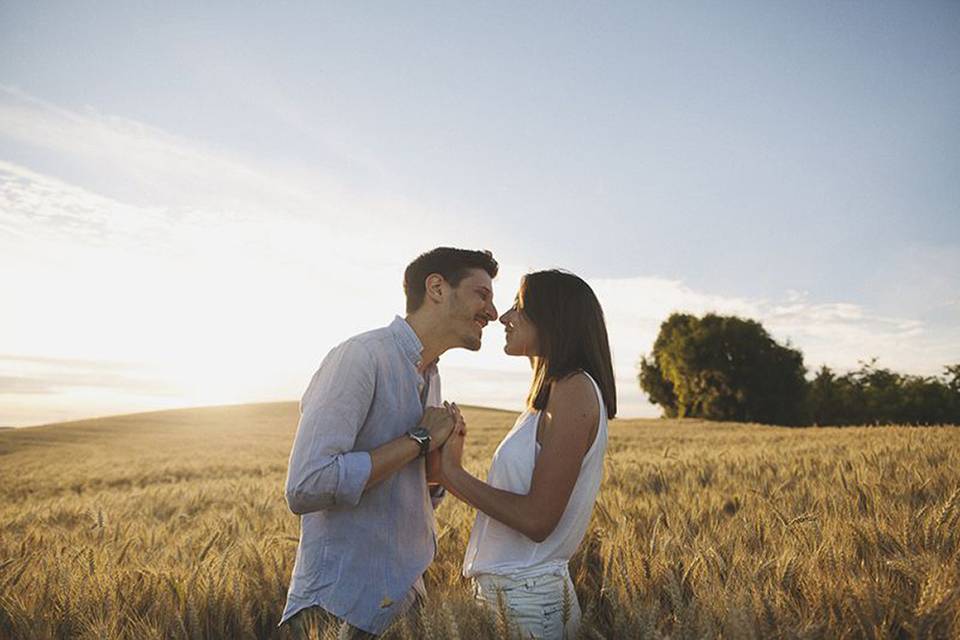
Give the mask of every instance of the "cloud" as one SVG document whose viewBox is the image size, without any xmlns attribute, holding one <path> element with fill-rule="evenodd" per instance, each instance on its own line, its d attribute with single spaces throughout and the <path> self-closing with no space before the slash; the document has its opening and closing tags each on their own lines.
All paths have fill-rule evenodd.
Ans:
<svg viewBox="0 0 960 640">
<path fill-rule="evenodd" d="M 21 245 L 25 242 L 46 244 L 53 243 L 102 247 L 118 243 L 144 248 L 158 244 L 158 239 L 169 232 L 171 224 L 161 209 L 131 206 L 52 177 L 35 172 L 18 165 L 0 160 L 0 241 L 11 240 Z"/>
<path fill-rule="evenodd" d="M 3 380 L 0 422 L 24 423 L 110 412 L 111 401 L 118 410 L 184 405 L 296 398 L 323 353 L 346 336 L 386 323 L 402 306 L 401 274 L 404 262 L 423 248 L 419 243 L 404 246 L 406 235 L 385 222 L 356 233 L 329 226 L 321 220 L 202 209 L 185 212 L 131 204 L 10 162 L 0 161 L 0 279 L 3 283 L 4 313 L 0 315 L 0 353 L 21 354 L 0 364 Z M 122 361 L 130 364 L 117 371 L 101 361 Z"/>
<path fill-rule="evenodd" d="M 0 354 L 0 396 L 28 394 L 58 394 L 77 389 L 104 389 L 120 393 L 131 393 L 141 395 L 176 395 L 180 390 L 170 382 L 151 378 L 148 371 L 139 365 L 102 361 Z"/>
<path fill-rule="evenodd" d="M 315 180 L 309 184 L 226 152 L 136 121 L 100 113 L 90 108 L 83 111 L 68 110 L 39 99 L 12 87 L 0 86 L 0 136 L 21 144 L 54 153 L 83 173 L 103 190 L 132 203 L 195 208 L 224 208 L 240 211 L 255 210 L 266 203 L 275 208 L 300 211 L 317 206 L 318 196 L 330 196 L 331 185 L 317 184 L 323 176 L 310 176 Z M 95 171 L 83 172 L 82 163 L 91 163 Z"/>
<path fill-rule="evenodd" d="M 49 380 L 0 375 L 0 395 L 13 394 L 47 394 L 56 392 L 56 388 Z"/>
<path fill-rule="evenodd" d="M 0 352 L 27 354 L 0 357 L 0 422 L 36 422 L 29 412 L 55 406 L 57 418 L 154 406 L 160 397 L 178 404 L 296 398 L 325 351 L 348 335 L 387 323 L 402 306 L 400 276 L 407 260 L 431 245 L 460 244 L 497 248 L 513 238 L 472 235 L 464 243 L 457 212 L 440 212 L 354 184 L 350 190 L 324 175 L 302 168 L 269 166 L 141 123 L 88 110 L 67 110 L 0 85 L 0 138 L 48 155 L 60 178 L 0 159 L 0 272 L 6 309 L 0 316 Z M 881 313 L 870 306 L 844 301 L 813 300 L 804 292 L 786 291 L 774 300 L 722 295 L 695 290 L 679 279 L 643 277 L 590 280 L 607 314 L 623 416 L 656 415 L 635 384 L 636 361 L 651 348 L 661 322 L 673 311 L 733 314 L 760 320 L 776 339 L 800 347 L 810 368 L 825 363 L 842 371 L 876 355 L 881 365 L 912 373 L 936 373 L 944 363 L 960 361 L 960 328 L 906 313 Z M 445 384 L 462 402 L 519 408 L 529 380 L 528 364 L 502 355 L 502 338 L 495 325 L 488 329 L 481 354 L 461 352 L 443 356 L 450 371 Z M 517 264 L 527 256 L 497 253 L 502 269 L 496 285 L 498 306 L 505 308 L 527 266 Z M 938 294 L 951 292 L 956 317 L 956 286 L 949 278 L 956 254 L 940 255 L 932 264 L 941 277 L 926 281 Z"/>
<path fill-rule="evenodd" d="M 448 236 L 458 228 L 458 212 L 434 209 L 395 193 L 384 192 L 380 184 L 370 182 L 369 176 L 356 180 L 340 177 L 305 165 L 242 155 L 195 139 L 183 137 L 144 123 L 99 112 L 91 108 L 72 110 L 50 103 L 13 87 L 0 85 L 0 140 L 5 140 L 14 148 L 28 149 L 30 158 L 39 158 L 43 166 L 55 166 L 61 181 L 52 195 L 61 199 L 58 215 L 70 212 L 59 221 L 65 223 L 64 232 L 77 223 L 79 232 L 94 233 L 108 216 L 114 225 L 119 220 L 134 218 L 140 224 L 148 212 L 154 224 L 182 227 L 215 223 L 219 228 L 244 222 L 268 227 L 280 221 L 323 229 L 336 246 L 361 246 L 388 238 L 395 247 L 422 247 L 424 230 L 438 236 Z M 36 174 L 7 162 L 3 170 L 18 173 L 17 179 L 35 180 Z M 14 184 L 8 186 L 7 198 L 24 197 Z M 36 211 L 37 200 L 24 199 L 16 204 Z M 82 185 L 87 194 L 80 198 L 68 185 Z M 56 221 L 49 212 L 35 216 L 35 220 Z M 137 207 L 136 216 L 123 208 Z M 355 164 L 354 160 L 345 157 L 344 165 Z"/>
<path fill-rule="evenodd" d="M 846 302 L 813 302 L 805 292 L 786 291 L 781 299 L 771 300 L 721 296 L 694 290 L 678 280 L 642 277 L 627 279 L 591 281 L 606 311 L 614 350 L 622 361 L 632 362 L 643 353 L 649 353 L 662 321 L 675 311 L 701 315 L 709 312 L 746 317 L 760 321 L 777 341 L 790 343 L 802 351 L 808 368 L 816 368 L 823 363 L 840 370 L 856 368 L 860 362 L 877 356 L 880 365 L 906 372 L 926 375 L 939 373 L 944 365 L 960 359 L 960 330 L 934 328 L 918 318 L 881 315 L 862 305 Z"/>
<path fill-rule="evenodd" d="M 631 278 L 589 280 L 604 309 L 614 361 L 620 417 L 654 417 L 661 413 L 638 388 L 636 365 L 641 355 L 649 354 L 662 322 L 674 311 L 702 315 L 709 312 L 752 318 L 761 322 L 777 341 L 799 347 L 811 372 L 823 363 L 841 371 L 857 368 L 859 362 L 878 356 L 880 365 L 904 372 L 926 375 L 940 373 L 943 365 L 960 360 L 960 331 L 940 331 L 915 318 L 882 316 L 861 305 L 845 302 L 816 302 L 803 292 L 787 291 L 777 300 L 718 295 L 697 290 L 676 279 L 647 276 Z M 520 410 L 530 379 L 529 365 L 521 358 L 505 358 L 502 354 L 503 337 L 496 326 L 486 329 L 481 355 L 455 351 L 443 356 L 444 388 L 463 402 Z M 498 285 L 497 300 L 507 300 L 514 292 L 508 288 L 527 270 L 506 264 Z"/>
</svg>

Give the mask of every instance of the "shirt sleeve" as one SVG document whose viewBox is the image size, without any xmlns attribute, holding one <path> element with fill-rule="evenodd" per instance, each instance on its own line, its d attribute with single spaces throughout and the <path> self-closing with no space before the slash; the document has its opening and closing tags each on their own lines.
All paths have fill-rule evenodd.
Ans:
<svg viewBox="0 0 960 640">
<path fill-rule="evenodd" d="M 370 454 L 365 451 L 353 451 L 357 435 L 365 421 L 374 397 L 376 369 L 373 357 L 365 346 L 355 341 L 347 341 L 330 352 L 314 375 L 301 401 L 299 423 L 289 462 L 285 491 L 286 500 L 291 511 L 300 514 L 340 507 L 357 505 L 371 472 L 372 464 Z"/>
</svg>

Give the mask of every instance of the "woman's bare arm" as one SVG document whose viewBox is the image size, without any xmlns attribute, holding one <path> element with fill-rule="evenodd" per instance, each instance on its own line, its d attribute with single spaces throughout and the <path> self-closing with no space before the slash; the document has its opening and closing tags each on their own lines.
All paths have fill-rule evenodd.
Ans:
<svg viewBox="0 0 960 640">
<path fill-rule="evenodd" d="M 542 446 L 534 468 L 529 492 L 524 495 L 497 489 L 474 477 L 464 470 L 460 464 L 464 439 L 462 435 L 453 434 L 442 449 L 441 466 L 444 486 L 454 495 L 495 519 L 520 532 L 536 542 L 542 542 L 554 529 L 562 516 L 577 480 L 584 456 L 592 444 L 599 418 L 600 409 L 592 382 L 584 374 L 577 374 L 555 383 L 543 417 Z"/>
</svg>

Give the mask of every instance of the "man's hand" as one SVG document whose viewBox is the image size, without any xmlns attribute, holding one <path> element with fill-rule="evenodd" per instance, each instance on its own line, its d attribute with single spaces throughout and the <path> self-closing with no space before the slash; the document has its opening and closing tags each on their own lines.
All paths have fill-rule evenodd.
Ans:
<svg viewBox="0 0 960 640">
<path fill-rule="evenodd" d="M 454 413 L 449 404 L 445 402 L 443 407 L 427 407 L 424 412 L 423 417 L 419 426 L 424 428 L 429 432 L 431 437 L 430 444 L 430 452 L 434 451 L 442 446 L 448 438 L 456 426 L 456 418 Z"/>
</svg>

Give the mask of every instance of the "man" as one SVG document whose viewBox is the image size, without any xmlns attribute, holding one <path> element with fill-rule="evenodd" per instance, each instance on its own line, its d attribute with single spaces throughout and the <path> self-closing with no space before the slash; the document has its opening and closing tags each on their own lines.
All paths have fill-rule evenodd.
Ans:
<svg viewBox="0 0 960 640">
<path fill-rule="evenodd" d="M 301 416 L 289 463 L 285 497 L 291 510 L 301 516 L 301 537 L 281 625 L 289 620 L 295 634 L 322 610 L 341 619 L 340 638 L 362 638 L 380 634 L 396 618 L 425 596 L 422 575 L 434 556 L 436 545 L 433 510 L 440 499 L 437 451 L 458 423 L 458 410 L 442 404 L 437 359 L 450 348 L 480 349 L 483 327 L 499 316 L 493 302 L 492 281 L 499 269 L 490 252 L 439 247 L 416 258 L 405 270 L 406 318 L 396 317 L 390 325 L 348 339 L 328 353 L 301 400 Z"/>
</svg>

